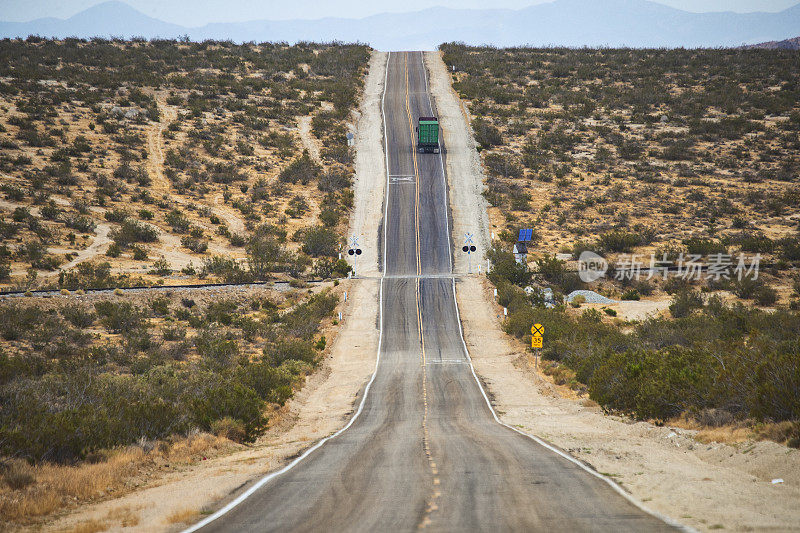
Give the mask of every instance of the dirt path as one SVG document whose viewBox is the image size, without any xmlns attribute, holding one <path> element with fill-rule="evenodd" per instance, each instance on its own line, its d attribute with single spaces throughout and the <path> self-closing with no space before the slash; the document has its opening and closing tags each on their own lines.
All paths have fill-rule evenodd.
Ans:
<svg viewBox="0 0 800 533">
<path fill-rule="evenodd" d="M 95 230 L 95 237 L 91 244 L 86 248 L 77 252 L 77 256 L 67 263 L 60 267 L 61 270 L 68 270 L 85 261 L 90 260 L 104 253 L 111 242 L 109 235 L 112 227 L 106 223 L 97 223 Z"/>
<path fill-rule="evenodd" d="M 457 292 L 465 338 L 477 371 L 499 415 L 504 422 L 547 440 L 610 476 L 650 508 L 698 529 L 759 530 L 797 530 L 800 518 L 800 452 L 771 442 L 748 443 L 744 445 L 702 444 L 694 439 L 692 431 L 636 422 L 623 417 L 607 416 L 592 402 L 576 399 L 571 391 L 555 386 L 534 370 L 523 346 L 507 336 L 501 329 L 500 319 L 501 309 L 493 305 L 489 282 L 482 276 L 470 276 L 458 281 Z M 454 239 L 461 238 L 464 231 L 474 231 L 483 250 L 488 244 L 489 228 L 485 202 L 479 194 L 483 189 L 482 171 L 463 109 L 451 87 L 450 78 L 438 54 L 428 53 L 425 60 L 431 73 L 431 88 L 444 131 L 454 224 Z M 636 316 L 661 311 L 660 306 L 643 301 L 639 306 L 629 305 L 624 310 Z M 783 479 L 783 483 L 772 484 L 772 479 Z M 462 273 L 465 265 L 457 262 Z"/>
<path fill-rule="evenodd" d="M 223 195 L 219 194 L 214 199 L 214 205 L 212 209 L 214 210 L 216 214 L 222 218 L 232 233 L 244 235 L 246 232 L 246 227 L 245 223 L 237 212 L 231 207 L 225 204 Z"/>
<path fill-rule="evenodd" d="M 320 141 L 314 137 L 311 131 L 311 116 L 305 116 L 298 119 L 298 130 L 303 146 L 309 153 L 312 159 L 318 163 L 321 163 L 320 150 Z"/>
<path fill-rule="evenodd" d="M 168 194 L 171 188 L 171 184 L 164 174 L 163 169 L 164 164 L 163 133 L 169 122 L 174 121 L 177 117 L 177 110 L 172 106 L 166 105 L 166 96 L 162 93 L 156 93 L 155 96 L 161 115 L 161 121 L 154 123 L 148 128 L 147 135 L 148 150 L 147 167 L 148 173 L 153 183 L 152 189 L 163 194 Z M 181 198 L 173 198 L 180 202 Z"/>
</svg>

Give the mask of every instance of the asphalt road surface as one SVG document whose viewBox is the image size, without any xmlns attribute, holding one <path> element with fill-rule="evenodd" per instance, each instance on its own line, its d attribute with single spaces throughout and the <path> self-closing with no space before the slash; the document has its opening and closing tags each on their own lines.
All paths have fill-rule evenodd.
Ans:
<svg viewBox="0 0 800 533">
<path fill-rule="evenodd" d="M 421 52 L 390 53 L 384 98 L 385 138 L 389 181 L 382 239 L 384 247 L 381 287 L 381 340 L 378 366 L 359 413 L 348 428 L 309 453 L 292 467 L 261 481 L 248 496 L 201 522 L 202 531 L 410 531 L 422 528 L 437 531 L 653 531 L 673 528 L 634 505 L 603 479 L 537 441 L 497 422 L 474 376 L 461 335 L 451 275 L 453 244 L 450 240 L 443 155 L 415 153 L 414 130 L 418 116 L 436 115 L 428 93 L 426 73 Z"/>
</svg>

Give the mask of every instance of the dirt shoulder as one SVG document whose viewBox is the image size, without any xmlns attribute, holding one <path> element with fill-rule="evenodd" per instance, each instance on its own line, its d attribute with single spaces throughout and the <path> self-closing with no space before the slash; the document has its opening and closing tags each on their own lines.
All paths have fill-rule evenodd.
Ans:
<svg viewBox="0 0 800 533">
<path fill-rule="evenodd" d="M 383 145 L 383 126 L 381 108 L 381 102 L 385 81 L 387 53 L 373 51 L 356 125 L 355 139 L 356 153 L 355 159 L 354 208 L 350 221 L 348 238 L 353 235 L 358 236 L 363 253 L 359 260 L 358 274 L 374 276 L 380 275 L 379 263 L 380 231 L 385 193 L 386 175 Z"/>
<path fill-rule="evenodd" d="M 502 309 L 493 303 L 490 283 L 482 276 L 463 277 L 457 284 L 457 296 L 466 342 L 476 370 L 503 422 L 549 441 L 611 477 L 649 508 L 700 530 L 724 528 L 728 530 L 796 530 L 800 519 L 800 452 L 768 441 L 736 444 L 702 444 L 694 438 L 694 431 L 633 421 L 627 418 L 605 415 L 593 402 L 578 397 L 569 389 L 557 386 L 535 368 L 523 345 L 504 333 L 501 327 Z M 480 194 L 483 189 L 482 171 L 465 113 L 450 85 L 450 78 L 438 53 L 428 53 L 425 60 L 431 74 L 431 91 L 435 98 L 447 145 L 447 166 L 454 222 L 454 239 L 467 231 L 475 232 L 484 251 L 489 241 L 489 227 L 485 201 Z M 782 483 L 772 483 L 772 479 L 783 479 Z M 659 312 L 649 308 L 636 311 Z M 466 271 L 461 263 L 456 271 Z"/>
</svg>

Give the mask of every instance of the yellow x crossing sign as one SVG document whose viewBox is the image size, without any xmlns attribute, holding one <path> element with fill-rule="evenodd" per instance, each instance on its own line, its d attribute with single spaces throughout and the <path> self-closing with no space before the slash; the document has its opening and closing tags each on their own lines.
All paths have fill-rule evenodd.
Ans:
<svg viewBox="0 0 800 533">
<path fill-rule="evenodd" d="M 543 336 L 544 332 L 544 328 L 542 324 L 536 323 L 531 328 L 531 333 L 535 336 Z"/>
</svg>

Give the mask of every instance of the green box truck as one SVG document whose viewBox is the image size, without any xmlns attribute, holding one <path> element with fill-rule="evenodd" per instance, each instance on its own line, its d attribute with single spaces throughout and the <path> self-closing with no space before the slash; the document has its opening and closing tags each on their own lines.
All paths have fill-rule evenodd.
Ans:
<svg viewBox="0 0 800 533">
<path fill-rule="evenodd" d="M 417 129 L 418 138 L 417 141 L 417 148 L 420 153 L 439 153 L 439 125 L 437 117 L 419 117 Z"/>
</svg>

